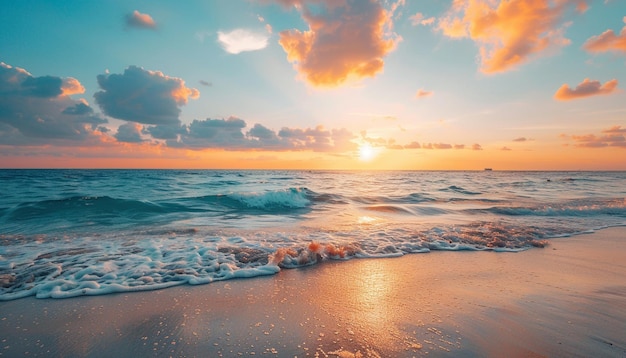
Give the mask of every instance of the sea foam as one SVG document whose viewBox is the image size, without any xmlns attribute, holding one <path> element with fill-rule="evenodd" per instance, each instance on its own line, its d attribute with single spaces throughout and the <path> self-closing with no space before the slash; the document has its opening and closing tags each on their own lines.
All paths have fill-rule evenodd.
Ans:
<svg viewBox="0 0 626 358">
<path fill-rule="evenodd" d="M 307 196 L 307 190 L 303 188 L 289 188 L 287 189 L 282 189 L 269 191 L 261 193 L 254 192 L 242 193 L 233 193 L 228 195 L 228 196 L 241 202 L 250 208 L 265 209 L 290 208 L 303 208 L 307 206 L 311 203 Z"/>
</svg>

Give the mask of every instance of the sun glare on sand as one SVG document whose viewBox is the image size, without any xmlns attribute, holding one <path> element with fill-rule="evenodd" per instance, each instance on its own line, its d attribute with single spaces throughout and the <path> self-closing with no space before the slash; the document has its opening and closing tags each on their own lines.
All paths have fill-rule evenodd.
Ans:
<svg viewBox="0 0 626 358">
<path fill-rule="evenodd" d="M 359 159 L 362 161 L 369 161 L 373 159 L 376 155 L 376 153 L 373 147 L 368 144 L 364 144 L 360 146 L 359 151 Z"/>
</svg>

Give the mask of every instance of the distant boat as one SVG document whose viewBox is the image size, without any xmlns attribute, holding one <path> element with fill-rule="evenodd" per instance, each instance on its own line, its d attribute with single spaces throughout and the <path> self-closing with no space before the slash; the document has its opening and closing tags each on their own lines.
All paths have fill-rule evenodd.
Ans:
<svg viewBox="0 0 626 358">
<path fill-rule="evenodd" d="M 492 171 L 492 168 L 484 168 L 484 171 Z"/>
</svg>

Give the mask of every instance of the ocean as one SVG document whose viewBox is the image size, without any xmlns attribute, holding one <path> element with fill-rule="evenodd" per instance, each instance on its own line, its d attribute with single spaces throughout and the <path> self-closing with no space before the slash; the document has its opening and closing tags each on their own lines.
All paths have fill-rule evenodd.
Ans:
<svg viewBox="0 0 626 358">
<path fill-rule="evenodd" d="M 30 296 L 41 298 L 59 298 L 161 289 L 182 284 L 208 284 L 215 281 L 275 274 L 281 270 L 320 264 L 327 260 L 382 259 L 411 254 L 427 254 L 432 251 L 483 251 L 505 255 L 526 250 L 540 250 L 549 245 L 551 238 L 572 236 L 608 227 L 626 225 L 626 172 L 393 171 L 383 172 L 340 171 L 108 170 L 8 170 L 0 170 L 0 300 L 10 300 Z"/>
</svg>

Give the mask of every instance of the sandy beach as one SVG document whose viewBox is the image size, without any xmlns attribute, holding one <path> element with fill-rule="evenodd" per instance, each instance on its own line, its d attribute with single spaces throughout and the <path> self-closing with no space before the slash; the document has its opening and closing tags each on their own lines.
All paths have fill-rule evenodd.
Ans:
<svg viewBox="0 0 626 358">
<path fill-rule="evenodd" d="M 198 357 L 274 356 L 283 357 L 411 357 L 415 356 L 514 357 L 626 357 L 626 228 L 621 227 L 573 237 L 550 240 L 549 247 L 516 253 L 472 252 L 434 252 L 387 259 L 354 259 L 347 262 L 327 262 L 308 268 L 282 271 L 274 276 L 218 282 L 200 286 L 183 286 L 157 291 L 64 299 L 22 299 L 0 303 L 0 356 L 129 357 L 151 356 Z"/>
</svg>

